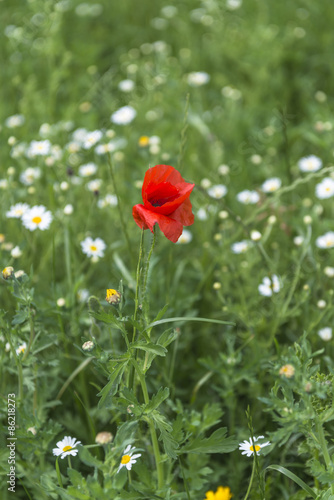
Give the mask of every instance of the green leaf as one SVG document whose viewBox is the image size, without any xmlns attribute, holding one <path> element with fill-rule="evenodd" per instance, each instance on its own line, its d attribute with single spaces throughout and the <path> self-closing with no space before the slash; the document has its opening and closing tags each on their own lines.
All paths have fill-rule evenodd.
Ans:
<svg viewBox="0 0 334 500">
<path fill-rule="evenodd" d="M 157 344 L 164 346 L 162 347 L 166 347 L 170 344 L 175 340 L 176 340 L 179 334 L 175 328 L 169 329 L 164 331 L 160 336 L 157 341 Z"/>
<path fill-rule="evenodd" d="M 143 350 L 149 353 L 152 353 L 161 356 L 166 356 L 167 350 L 167 349 L 160 345 L 159 345 L 152 343 L 147 343 L 139 341 L 131 344 L 131 347 L 133 347 L 137 349 Z"/>
<path fill-rule="evenodd" d="M 237 448 L 237 442 L 234 437 L 230 437 L 226 438 L 227 428 L 220 428 L 214 432 L 209 438 L 204 438 L 198 437 L 189 443 L 184 446 L 180 449 L 179 453 L 227 453 L 233 451 Z"/>
<path fill-rule="evenodd" d="M 207 318 L 189 317 L 172 317 L 174 318 L 169 318 L 156 321 L 155 321 L 151 323 L 145 327 L 145 331 L 151 328 L 160 324 L 169 323 L 171 322 L 190 321 L 204 322 L 217 324 L 228 325 L 235 325 L 235 323 L 212 319 Z"/>
<path fill-rule="evenodd" d="M 79 446 L 79 457 L 82 462 L 88 466 L 100 468 L 102 468 L 103 465 L 104 464 L 91 454 L 87 448 L 83 446 Z"/>
<path fill-rule="evenodd" d="M 97 320 L 103 322 L 107 324 L 112 324 L 120 330 L 124 332 L 126 330 L 125 329 L 122 323 L 112 314 L 108 314 L 104 311 L 102 309 L 98 312 L 93 311 L 89 311 L 89 314 Z"/>
<path fill-rule="evenodd" d="M 112 397 L 115 395 L 122 376 L 128 362 L 128 360 L 120 363 L 116 365 L 112 373 L 109 378 L 109 382 L 106 385 L 98 394 L 101 398 L 98 404 L 98 408 L 100 409 L 104 407 L 108 407 L 110 405 Z"/>
<path fill-rule="evenodd" d="M 13 316 L 12 324 L 13 326 L 21 324 L 25 322 L 29 317 L 29 313 L 26 310 L 22 310 L 15 314 L 14 318 Z"/>
<path fill-rule="evenodd" d="M 85 481 L 83 477 L 77 470 L 70 468 L 67 469 L 67 474 L 73 486 L 80 486 L 84 485 Z"/>
<path fill-rule="evenodd" d="M 269 465 L 265 470 L 265 471 L 270 470 L 274 470 L 279 472 L 283 474 L 287 477 L 292 480 L 312 497 L 312 498 L 316 499 L 317 498 L 317 494 L 301 479 L 293 473 L 287 469 L 279 465 Z"/>
<path fill-rule="evenodd" d="M 152 396 L 151 401 L 146 405 L 145 409 L 145 413 L 149 413 L 158 408 L 163 401 L 168 398 L 169 394 L 169 388 L 163 388 L 161 387 L 158 391 L 158 393 Z"/>
<path fill-rule="evenodd" d="M 133 441 L 133 436 L 135 432 L 138 425 L 138 421 L 133 421 L 131 420 L 122 424 L 121 424 L 117 431 L 115 438 L 115 446 L 118 446 L 124 448 Z"/>
<path fill-rule="evenodd" d="M 166 454 L 171 458 L 176 459 L 177 455 L 178 443 L 171 433 L 173 430 L 172 426 L 168 422 L 159 412 L 155 411 L 150 415 L 153 417 L 154 421 L 160 432 L 160 439 L 162 440 Z"/>
</svg>

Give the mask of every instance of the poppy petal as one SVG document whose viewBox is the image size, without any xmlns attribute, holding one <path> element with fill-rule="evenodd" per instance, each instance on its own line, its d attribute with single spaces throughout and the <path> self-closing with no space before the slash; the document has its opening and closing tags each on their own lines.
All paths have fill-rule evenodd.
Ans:
<svg viewBox="0 0 334 500">
<path fill-rule="evenodd" d="M 161 230 L 167 238 L 175 244 L 182 233 L 183 227 L 182 223 L 164 215 L 153 212 L 147 209 L 143 205 L 139 204 L 133 207 L 133 216 L 135 221 L 140 228 L 146 229 L 148 228 L 153 234 L 153 228 L 156 223 L 158 224 Z"/>
<path fill-rule="evenodd" d="M 192 212 L 192 205 L 189 199 L 186 199 L 169 217 L 179 222 L 184 226 L 189 226 L 193 224 L 194 222 L 194 215 Z"/>
</svg>

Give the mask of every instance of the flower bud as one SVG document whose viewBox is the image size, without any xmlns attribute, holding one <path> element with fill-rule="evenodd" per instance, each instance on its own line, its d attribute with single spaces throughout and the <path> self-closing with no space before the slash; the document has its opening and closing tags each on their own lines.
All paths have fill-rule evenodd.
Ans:
<svg viewBox="0 0 334 500">
<path fill-rule="evenodd" d="M 93 341 L 86 341 L 82 346 L 82 350 L 86 351 L 87 352 L 91 352 L 89 351 L 93 350 L 94 346 L 95 346 Z"/>
<path fill-rule="evenodd" d="M 110 432 L 102 431 L 104 432 L 100 432 L 96 435 L 95 442 L 99 444 L 108 444 L 112 442 L 113 436 Z"/>
<path fill-rule="evenodd" d="M 114 289 L 107 289 L 106 294 L 106 300 L 109 304 L 118 305 L 121 299 L 121 293 Z"/>
<path fill-rule="evenodd" d="M 9 278 L 13 275 L 14 271 L 14 268 L 10 266 L 3 268 L 2 274 L 3 278 L 7 280 Z"/>
</svg>

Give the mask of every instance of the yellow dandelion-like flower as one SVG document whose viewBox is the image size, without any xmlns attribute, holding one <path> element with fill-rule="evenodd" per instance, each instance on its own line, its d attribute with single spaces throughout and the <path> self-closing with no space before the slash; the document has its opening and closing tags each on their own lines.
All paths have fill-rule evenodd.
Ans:
<svg viewBox="0 0 334 500">
<path fill-rule="evenodd" d="M 141 136 L 138 141 L 138 142 L 139 147 L 146 147 L 150 144 L 149 143 L 150 140 L 148 136 Z"/>
<path fill-rule="evenodd" d="M 219 486 L 215 494 L 211 489 L 210 491 L 206 492 L 206 496 L 204 500 L 230 500 L 233 496 L 231 492 L 229 487 L 225 487 Z"/>
</svg>

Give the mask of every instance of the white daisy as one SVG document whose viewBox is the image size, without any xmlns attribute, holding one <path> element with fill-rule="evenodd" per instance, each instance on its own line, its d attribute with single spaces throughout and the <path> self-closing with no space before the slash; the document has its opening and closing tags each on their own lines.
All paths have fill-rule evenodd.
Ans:
<svg viewBox="0 0 334 500">
<path fill-rule="evenodd" d="M 334 276 L 334 267 L 328 266 L 327 265 L 324 269 L 324 272 L 327 277 L 333 278 Z"/>
<path fill-rule="evenodd" d="M 80 303 L 85 303 L 89 299 L 90 293 L 88 289 L 79 289 L 77 292 L 77 298 Z"/>
<path fill-rule="evenodd" d="M 247 457 L 249 457 L 253 455 L 255 451 L 258 456 L 262 448 L 271 444 L 269 441 L 261 444 L 257 442 L 258 440 L 263 439 L 264 439 L 264 436 L 263 436 L 256 437 L 253 438 L 254 444 L 254 446 L 253 446 L 251 438 L 248 441 L 246 440 L 239 444 L 239 450 L 242 450 L 242 455 L 247 455 Z"/>
<path fill-rule="evenodd" d="M 327 327 L 320 329 L 318 332 L 319 337 L 323 340 L 326 341 L 328 341 L 332 339 L 332 328 L 330 327 Z"/>
<path fill-rule="evenodd" d="M 18 203 L 16 204 L 11 206 L 9 211 L 6 212 L 6 217 L 9 218 L 21 218 L 26 211 L 30 208 L 28 204 L 24 203 Z"/>
<path fill-rule="evenodd" d="M 315 172 L 322 168 L 322 160 L 316 156 L 315 155 L 311 155 L 306 157 L 301 158 L 298 162 L 298 166 L 301 171 L 304 172 Z"/>
<path fill-rule="evenodd" d="M 24 226 L 31 231 L 33 231 L 38 228 L 38 229 L 43 230 L 48 229 L 51 223 L 53 218 L 51 212 L 47 210 L 45 206 L 41 205 L 36 205 L 38 206 L 34 206 L 25 212 L 22 217 L 22 222 Z"/>
<path fill-rule="evenodd" d="M 245 190 L 241 192 L 236 195 L 238 201 L 244 204 L 254 204 L 258 202 L 260 198 L 259 194 L 255 191 Z"/>
<path fill-rule="evenodd" d="M 41 175 L 41 171 L 39 167 L 28 167 L 27 169 L 23 171 L 20 175 L 20 180 L 24 185 L 28 185 L 28 186 L 33 184 L 35 180 L 39 179 Z"/>
<path fill-rule="evenodd" d="M 76 456 L 79 450 L 75 447 L 80 444 L 82 443 L 80 441 L 76 441 L 76 439 L 69 436 L 65 436 L 61 441 L 57 442 L 57 448 L 53 448 L 53 454 L 54 456 L 58 456 L 62 459 L 69 455 Z"/>
<path fill-rule="evenodd" d="M 72 214 L 74 209 L 72 204 L 68 204 L 64 207 L 63 211 L 65 215 L 70 215 Z"/>
<path fill-rule="evenodd" d="M 299 235 L 295 237 L 294 236 L 293 241 L 296 246 L 300 246 L 302 245 L 304 241 L 304 237 L 300 235 Z"/>
<path fill-rule="evenodd" d="M 97 170 L 97 166 L 95 163 L 91 162 L 88 163 L 83 165 L 82 164 L 79 168 L 79 175 L 82 177 L 88 177 L 95 174 Z"/>
<path fill-rule="evenodd" d="M 86 184 L 87 189 L 92 192 L 98 192 L 100 189 L 102 184 L 102 180 L 100 179 L 96 179 L 91 181 Z"/>
<path fill-rule="evenodd" d="M 137 113 L 135 109 L 133 107 L 129 106 L 124 106 L 119 109 L 111 115 L 111 121 L 116 124 L 121 125 L 126 125 L 132 122 L 135 117 L 136 117 Z"/>
<path fill-rule="evenodd" d="M 183 229 L 182 233 L 177 241 L 177 244 L 186 244 L 190 242 L 193 238 L 192 234 L 189 230 L 185 229 Z"/>
<path fill-rule="evenodd" d="M 112 194 L 107 194 L 105 197 L 98 200 L 97 205 L 100 208 L 104 208 L 108 206 L 113 206 L 111 207 L 117 206 L 118 203 L 117 196 Z"/>
<path fill-rule="evenodd" d="M 187 81 L 190 86 L 197 87 L 201 86 L 208 83 L 210 80 L 210 76 L 209 74 L 205 72 L 200 71 L 198 72 L 192 72 L 188 74 Z"/>
<path fill-rule="evenodd" d="M 104 241 L 100 238 L 96 238 L 94 241 L 91 237 L 86 237 L 81 243 L 81 247 L 84 254 L 85 254 L 89 257 L 103 257 L 104 255 L 104 250 L 106 249 L 106 245 Z"/>
<path fill-rule="evenodd" d="M 207 210 L 204 208 L 200 208 L 197 212 L 197 219 L 203 221 L 208 219 L 208 217 Z"/>
<path fill-rule="evenodd" d="M 332 231 L 330 231 L 317 238 L 315 243 L 317 247 L 322 249 L 329 248 L 333 248 L 334 246 L 334 232 Z"/>
<path fill-rule="evenodd" d="M 259 293 L 264 296 L 268 297 L 273 295 L 273 293 L 277 293 L 279 292 L 281 287 L 280 282 L 278 277 L 274 274 L 271 278 L 267 277 L 263 278 L 263 282 L 258 286 Z"/>
<path fill-rule="evenodd" d="M 37 156 L 45 156 L 49 154 L 51 150 L 51 144 L 49 140 L 35 141 L 34 139 L 30 144 L 26 152 L 27 156 L 30 158 Z"/>
<path fill-rule="evenodd" d="M 217 199 L 220 199 L 226 195 L 227 191 L 227 189 L 225 185 L 219 184 L 220 185 L 215 185 L 208 189 L 208 193 L 210 197 Z"/>
<path fill-rule="evenodd" d="M 83 144 L 89 132 L 84 128 L 78 128 L 80 129 L 76 129 L 73 133 L 72 136 L 74 143 L 81 145 Z"/>
<path fill-rule="evenodd" d="M 230 10 L 235 10 L 241 7 L 242 3 L 242 0 L 227 0 L 226 5 L 226 7 Z"/>
<path fill-rule="evenodd" d="M 130 92 L 134 89 L 135 85 L 134 81 L 130 79 L 126 79 L 121 81 L 120 81 L 118 85 L 119 90 L 120 90 L 123 92 Z"/>
<path fill-rule="evenodd" d="M 252 230 L 250 234 L 252 241 L 259 241 L 261 239 L 262 235 L 259 231 L 255 230 Z"/>
<path fill-rule="evenodd" d="M 22 252 L 19 246 L 15 246 L 11 251 L 11 256 L 16 259 L 17 258 L 21 257 L 22 256 Z"/>
<path fill-rule="evenodd" d="M 128 445 L 124 451 L 117 473 L 124 467 L 128 468 L 127 469 L 127 470 L 131 470 L 133 464 L 137 461 L 136 459 L 142 456 L 140 455 L 142 454 L 137 454 L 133 455 L 135 448 L 131 447 L 131 445 Z"/>
<path fill-rule="evenodd" d="M 24 116 L 20 114 L 16 114 L 9 117 L 5 120 L 5 123 L 6 127 L 11 128 L 15 128 L 23 125 L 25 121 L 25 120 Z"/>
<path fill-rule="evenodd" d="M 334 196 L 334 180 L 329 177 L 325 177 L 320 183 L 316 185 L 316 194 L 317 198 L 322 199 L 330 198 L 330 197 Z"/>
<path fill-rule="evenodd" d="M 26 342 L 24 342 L 16 349 L 16 353 L 17 355 L 24 354 L 25 350 L 26 350 L 27 346 Z"/>
<path fill-rule="evenodd" d="M 96 154 L 101 155 L 114 152 L 125 147 L 127 144 L 127 140 L 123 138 L 119 138 L 114 140 L 113 140 L 108 143 L 102 144 L 97 145 L 94 150 Z"/>
<path fill-rule="evenodd" d="M 243 253 L 247 251 L 249 247 L 249 241 L 245 240 L 244 240 L 240 242 L 237 242 L 231 245 L 231 249 L 233 253 L 238 254 L 239 254 Z"/>
<path fill-rule="evenodd" d="M 263 183 L 261 188 L 263 192 L 267 193 L 274 192 L 280 188 L 282 183 L 281 179 L 280 179 L 276 177 L 268 179 Z"/>
<path fill-rule="evenodd" d="M 100 130 L 94 130 L 96 131 L 88 132 L 86 135 L 83 142 L 83 148 L 85 149 L 89 149 L 92 147 L 102 138 L 103 134 Z"/>
</svg>

